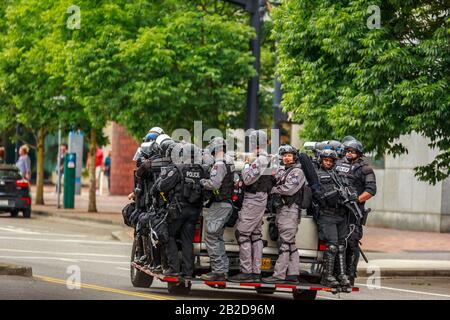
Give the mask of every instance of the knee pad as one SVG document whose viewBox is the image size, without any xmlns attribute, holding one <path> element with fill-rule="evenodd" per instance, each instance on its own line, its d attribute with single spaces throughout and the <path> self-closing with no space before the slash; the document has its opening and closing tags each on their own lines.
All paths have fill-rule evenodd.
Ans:
<svg viewBox="0 0 450 320">
<path fill-rule="evenodd" d="M 332 244 L 328 246 L 328 251 L 334 255 L 335 254 L 338 252 L 338 247 L 336 245 Z"/>
<path fill-rule="evenodd" d="M 240 245 L 247 242 L 251 242 L 250 235 L 243 234 L 236 230 L 235 232 L 235 236 L 238 243 Z"/>
<path fill-rule="evenodd" d="M 252 233 L 251 236 L 251 242 L 254 243 L 260 241 L 262 241 L 262 234 L 260 233 Z"/>
</svg>

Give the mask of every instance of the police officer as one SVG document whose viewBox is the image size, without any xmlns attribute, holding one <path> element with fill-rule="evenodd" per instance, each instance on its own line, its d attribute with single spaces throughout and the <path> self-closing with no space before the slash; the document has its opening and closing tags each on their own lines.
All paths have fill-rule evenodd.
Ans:
<svg viewBox="0 0 450 320">
<path fill-rule="evenodd" d="M 136 224 L 135 235 L 138 239 L 138 250 L 143 253 L 136 263 L 149 268 L 153 271 L 158 272 L 162 272 L 160 255 L 159 250 L 151 246 L 149 239 L 149 230 L 148 226 L 150 216 L 152 213 L 150 209 L 153 203 L 153 199 L 150 190 L 151 190 L 160 170 L 154 163 L 155 158 L 158 157 L 158 149 L 156 144 L 156 140 L 164 131 L 158 127 L 152 127 L 144 138 L 142 143 L 135 156 L 136 164 L 137 168 L 135 174 L 135 190 L 134 195 L 136 196 L 138 207 L 135 220 Z"/>
<path fill-rule="evenodd" d="M 162 171 L 156 186 L 158 192 L 162 192 L 169 195 L 169 240 L 166 246 L 166 253 L 168 261 L 168 268 L 162 273 L 166 276 L 180 276 L 180 262 L 178 258 L 178 250 L 176 242 L 176 235 L 180 233 L 182 252 L 182 260 L 181 275 L 186 279 L 192 278 L 194 262 L 193 245 L 195 226 L 201 212 L 203 205 L 203 192 L 200 180 L 206 177 L 205 171 L 201 164 L 201 151 L 194 144 L 185 144 L 181 146 L 179 162 Z"/>
<path fill-rule="evenodd" d="M 260 130 L 250 132 L 249 140 L 252 153 L 252 159 L 247 159 L 242 175 L 244 186 L 244 197 L 242 206 L 236 226 L 236 236 L 239 246 L 239 251 L 240 273 L 234 276 L 229 278 L 229 281 L 240 282 L 250 282 L 260 280 L 261 272 L 261 263 L 263 250 L 262 229 L 262 219 L 266 209 L 268 194 L 271 190 L 273 185 L 271 173 L 268 168 L 270 164 L 270 159 L 266 151 L 267 143 L 267 136 L 265 132 Z"/>
<path fill-rule="evenodd" d="M 323 268 L 321 284 L 330 287 L 337 287 L 350 288 L 350 283 L 346 274 L 345 257 L 345 241 L 348 234 L 347 211 L 343 205 L 339 194 L 336 189 L 336 185 L 332 175 L 334 175 L 333 169 L 338 157 L 336 151 L 329 149 L 324 149 L 320 155 L 320 167 L 317 173 L 321 186 L 321 193 L 316 199 L 321 207 L 317 221 L 319 232 L 319 238 L 326 243 L 327 248 L 323 257 Z M 338 271 L 337 280 L 334 274 L 334 269 Z M 337 267 L 335 269 L 336 262 L 336 257 L 338 258 Z"/>
<path fill-rule="evenodd" d="M 337 162 L 336 167 L 338 174 L 346 178 L 357 194 L 361 212 L 365 212 L 364 206 L 366 201 L 375 196 L 377 190 L 376 185 L 376 178 L 372 167 L 362 158 L 363 154 L 363 146 L 360 141 L 350 139 L 343 142 L 345 157 Z M 357 276 L 357 266 L 360 254 L 359 242 L 362 238 L 363 234 L 363 226 L 364 222 L 356 218 L 355 215 L 350 213 L 349 218 L 350 234 L 346 251 L 347 273 L 349 276 L 351 284 L 354 285 L 354 280 Z"/>
<path fill-rule="evenodd" d="M 229 266 L 229 261 L 225 251 L 225 245 L 223 237 L 225 225 L 233 211 L 231 197 L 234 185 L 234 164 L 232 158 L 226 156 L 227 141 L 220 137 L 216 137 L 210 143 L 208 148 L 214 157 L 214 163 L 210 172 L 210 178 L 200 180 L 201 185 L 207 190 L 211 191 L 210 205 L 206 219 L 206 234 L 204 239 L 211 263 L 211 272 L 201 276 L 201 280 L 212 281 L 225 281 Z"/>
<path fill-rule="evenodd" d="M 300 164 L 296 164 L 298 151 L 290 145 L 280 146 L 279 153 L 282 158 L 285 167 L 279 169 L 276 175 L 277 183 L 271 190 L 271 194 L 278 196 L 275 206 L 277 209 L 276 222 L 281 243 L 279 250 L 279 255 L 274 270 L 273 276 L 261 279 L 264 283 L 286 283 L 298 284 L 299 268 L 299 254 L 295 243 L 300 219 L 300 194 L 306 180 Z"/>
</svg>

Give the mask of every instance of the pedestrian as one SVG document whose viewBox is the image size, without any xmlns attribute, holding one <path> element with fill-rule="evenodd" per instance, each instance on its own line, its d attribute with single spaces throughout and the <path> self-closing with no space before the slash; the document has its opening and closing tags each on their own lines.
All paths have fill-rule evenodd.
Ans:
<svg viewBox="0 0 450 320">
<path fill-rule="evenodd" d="M 204 239 L 209 257 L 210 256 L 211 272 L 202 275 L 201 279 L 207 281 L 222 281 L 226 280 L 229 267 L 229 260 L 226 254 L 224 238 L 225 225 L 233 211 L 231 197 L 234 185 L 234 174 L 235 168 L 232 158 L 226 157 L 227 147 L 227 142 L 222 137 L 216 137 L 209 144 L 208 149 L 214 157 L 214 163 L 210 172 L 210 178 L 199 180 L 204 189 L 210 191 L 210 204 L 206 218 L 206 233 Z"/>
<path fill-rule="evenodd" d="M 0 164 L 6 163 L 5 162 L 5 149 L 4 147 L 0 147 Z"/>
<path fill-rule="evenodd" d="M 362 213 L 364 214 L 364 220 L 357 219 L 354 214 L 349 214 L 349 226 L 351 228 L 346 251 L 347 272 L 352 286 L 357 275 L 357 269 L 360 253 L 359 243 L 363 236 L 363 226 L 367 217 L 365 211 L 365 202 L 375 196 L 377 191 L 375 174 L 372 167 L 363 159 L 363 144 L 357 140 L 353 140 L 349 139 L 343 143 L 345 157 L 337 162 L 336 166 L 336 170 L 338 174 L 346 178 L 358 196 L 357 200 Z"/>
<path fill-rule="evenodd" d="M 100 188 L 102 184 L 101 185 L 100 180 L 102 177 L 103 159 L 104 155 L 102 150 L 98 145 L 96 150 L 95 157 L 95 172 L 96 176 L 97 188 Z"/>
<path fill-rule="evenodd" d="M 108 188 L 108 192 L 110 192 L 110 183 L 111 165 L 111 156 L 112 152 L 110 151 L 109 151 L 106 158 L 105 157 L 104 166 L 104 173 L 107 179 Z"/>
<path fill-rule="evenodd" d="M 320 240 L 324 241 L 326 245 L 326 249 L 323 258 L 323 269 L 322 273 L 321 284 L 328 287 L 337 287 L 350 288 L 350 283 L 347 274 L 345 256 L 345 252 L 346 238 L 348 235 L 347 210 L 341 201 L 333 176 L 334 174 L 333 169 L 338 157 L 337 152 L 331 149 L 323 149 L 319 156 L 319 161 L 320 167 L 317 172 L 321 187 L 320 194 L 316 194 L 315 198 L 319 205 L 319 211 L 316 217 L 319 233 Z M 334 274 L 337 268 L 337 280 Z M 336 264 L 336 256 L 338 259 Z"/>
<path fill-rule="evenodd" d="M 59 182 L 59 177 L 58 175 L 59 173 L 60 174 L 62 178 L 64 175 L 64 164 L 65 156 L 68 150 L 68 146 L 66 143 L 62 143 L 60 146 L 60 150 L 59 161 L 57 161 L 56 170 L 55 169 L 57 176 L 58 176 L 58 180 Z M 58 193 L 58 184 L 56 184 L 56 193 Z M 58 173 L 58 167 L 59 165 L 59 168 L 60 172 Z"/>
<path fill-rule="evenodd" d="M 19 158 L 16 163 L 17 168 L 18 167 L 23 179 L 30 180 L 31 176 L 31 161 L 28 154 L 29 152 L 29 147 L 26 145 L 22 145 L 19 149 Z"/>
<path fill-rule="evenodd" d="M 263 249 L 262 230 L 262 221 L 264 213 L 266 209 L 268 194 L 271 191 L 273 183 L 271 173 L 267 173 L 270 163 L 270 159 L 266 151 L 267 145 L 267 136 L 265 132 L 261 130 L 252 131 L 249 137 L 250 147 L 252 151 L 251 158 L 247 158 L 242 174 L 244 186 L 244 197 L 242 206 L 236 226 L 236 238 L 239 245 L 239 255 L 240 273 L 234 276 L 229 278 L 229 281 L 238 282 L 248 282 L 259 281 L 261 276 L 261 266 Z"/>
<path fill-rule="evenodd" d="M 275 197 L 276 217 L 275 223 L 277 227 L 280 241 L 279 254 L 272 276 L 262 279 L 263 282 L 270 283 L 284 283 L 297 284 L 299 275 L 299 254 L 296 245 L 296 236 L 300 220 L 301 200 L 301 193 L 306 181 L 305 176 L 300 164 L 296 163 L 298 152 L 295 148 L 289 145 L 280 146 L 279 153 L 285 166 L 278 169 L 276 176 L 277 181 L 276 186 L 272 187 L 271 194 Z"/>
</svg>

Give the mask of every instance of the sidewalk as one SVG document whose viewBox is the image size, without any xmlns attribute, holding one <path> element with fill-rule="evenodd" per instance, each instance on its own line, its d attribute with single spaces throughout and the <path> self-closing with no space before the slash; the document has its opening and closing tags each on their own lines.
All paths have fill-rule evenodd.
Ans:
<svg viewBox="0 0 450 320">
<path fill-rule="evenodd" d="M 364 236 L 362 242 L 362 248 L 370 258 L 369 266 L 362 259 L 358 268 L 365 273 L 367 267 L 375 265 L 381 267 L 383 275 L 411 275 L 450 276 L 450 234 L 441 233 L 421 232 L 369 227 L 364 227 Z M 121 210 L 129 201 L 126 196 L 97 195 L 97 205 L 98 213 L 87 213 L 88 201 L 88 189 L 83 187 L 82 194 L 75 197 L 75 209 L 56 209 L 57 197 L 53 187 L 46 185 L 44 199 L 46 205 L 33 205 L 33 213 L 38 214 L 80 220 L 111 224 L 124 227 Z M 130 241 L 132 237 L 132 228 L 124 229 L 112 235 L 117 239 L 123 241 Z M 36 189 L 32 188 L 33 195 Z M 62 194 L 61 196 L 61 207 L 62 205 Z"/>
</svg>

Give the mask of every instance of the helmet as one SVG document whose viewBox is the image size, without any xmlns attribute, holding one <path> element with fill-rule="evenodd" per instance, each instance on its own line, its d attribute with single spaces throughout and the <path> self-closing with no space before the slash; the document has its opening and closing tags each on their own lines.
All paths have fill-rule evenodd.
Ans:
<svg viewBox="0 0 450 320">
<path fill-rule="evenodd" d="M 152 155 L 153 147 L 155 143 L 156 142 L 152 141 L 150 142 L 146 142 L 142 143 L 140 149 L 141 155 L 142 155 L 147 158 L 148 158 Z"/>
<path fill-rule="evenodd" d="M 257 147 L 264 149 L 267 147 L 267 133 L 262 130 L 253 130 L 250 134 L 249 136 L 249 140 L 251 149 L 253 149 Z"/>
<path fill-rule="evenodd" d="M 298 150 L 290 145 L 287 144 L 285 145 L 280 146 L 278 150 L 278 154 L 281 156 L 287 153 L 292 153 L 294 155 L 294 159 L 298 158 L 297 157 Z"/>
<path fill-rule="evenodd" d="M 357 140 L 357 139 L 350 135 L 346 136 L 342 139 L 342 142 L 343 144 L 348 141 Z"/>
<path fill-rule="evenodd" d="M 133 157 L 133 161 L 137 161 L 141 156 L 141 147 L 138 147 L 137 151 L 136 149 L 136 152 Z"/>
<path fill-rule="evenodd" d="M 207 147 L 208 150 L 213 154 L 217 151 L 221 151 L 226 152 L 227 147 L 228 145 L 226 140 L 221 137 L 216 137 L 212 139 Z"/>
<path fill-rule="evenodd" d="M 353 149 L 357 151 L 360 155 L 363 154 L 363 147 L 362 143 L 357 140 L 350 140 L 343 143 L 344 149 L 345 150 L 349 149 Z"/>
<path fill-rule="evenodd" d="M 342 143 L 336 140 L 331 140 L 328 142 L 328 146 L 330 146 L 332 150 L 339 151 L 337 150 L 342 149 Z"/>
<path fill-rule="evenodd" d="M 331 149 L 325 149 L 321 151 L 319 157 L 321 161 L 325 158 L 332 158 L 334 160 L 338 159 L 337 158 L 337 152 Z"/>
<path fill-rule="evenodd" d="M 159 127 L 152 127 L 148 132 L 145 138 L 144 139 L 145 142 L 154 141 L 159 137 L 157 136 L 164 134 L 164 130 Z"/>
<path fill-rule="evenodd" d="M 188 163 L 201 163 L 202 159 L 202 151 L 195 144 L 189 143 L 187 143 L 181 146 L 180 155 L 181 162 L 185 164 Z"/>
</svg>

